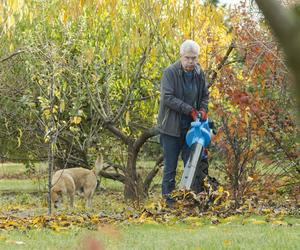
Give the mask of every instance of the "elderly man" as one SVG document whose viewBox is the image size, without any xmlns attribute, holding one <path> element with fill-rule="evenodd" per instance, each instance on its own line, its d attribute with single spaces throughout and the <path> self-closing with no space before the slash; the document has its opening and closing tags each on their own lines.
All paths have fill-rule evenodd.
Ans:
<svg viewBox="0 0 300 250">
<path fill-rule="evenodd" d="M 175 188 L 175 178 L 178 159 L 180 153 L 185 166 L 190 155 L 190 150 L 185 141 L 186 134 L 192 121 L 196 120 L 198 114 L 201 114 L 202 119 L 206 121 L 206 115 L 208 108 L 208 103 L 209 95 L 204 73 L 198 62 L 200 47 L 195 41 L 187 40 L 180 45 L 180 59 L 170 66 L 165 69 L 161 80 L 161 90 L 160 103 L 158 117 L 158 129 L 160 133 L 160 140 L 164 154 L 164 165 L 162 185 L 162 194 L 166 201 L 168 206 L 172 206 L 174 202 L 169 195 Z M 201 191 L 200 181 L 196 191 L 197 192 Z"/>
</svg>

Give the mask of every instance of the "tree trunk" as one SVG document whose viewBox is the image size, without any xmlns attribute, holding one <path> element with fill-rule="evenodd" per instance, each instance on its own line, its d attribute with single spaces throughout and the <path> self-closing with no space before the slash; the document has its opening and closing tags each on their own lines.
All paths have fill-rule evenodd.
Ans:
<svg viewBox="0 0 300 250">
<path fill-rule="evenodd" d="M 143 192 L 142 183 L 142 179 L 138 176 L 136 168 L 136 164 L 138 152 L 136 151 L 132 145 L 128 145 L 128 152 L 127 167 L 125 173 L 125 175 L 124 196 L 126 200 L 132 200 L 139 201 L 144 196 Z"/>
</svg>

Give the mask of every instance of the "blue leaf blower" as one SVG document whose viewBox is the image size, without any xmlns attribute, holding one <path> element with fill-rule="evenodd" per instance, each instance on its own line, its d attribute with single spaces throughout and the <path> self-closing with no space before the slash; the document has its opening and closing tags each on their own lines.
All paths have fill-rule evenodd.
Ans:
<svg viewBox="0 0 300 250">
<path fill-rule="evenodd" d="M 186 143 L 191 149 L 190 155 L 187 163 L 184 170 L 179 187 L 189 190 L 194 190 L 194 188 L 197 184 L 194 182 L 199 181 L 201 182 L 204 179 L 206 175 L 203 171 L 201 164 L 202 159 L 205 157 L 204 152 L 204 148 L 208 146 L 211 140 L 211 130 L 210 125 L 208 119 L 202 122 L 199 116 L 195 121 L 191 123 L 191 127 L 187 133 L 186 138 Z"/>
</svg>

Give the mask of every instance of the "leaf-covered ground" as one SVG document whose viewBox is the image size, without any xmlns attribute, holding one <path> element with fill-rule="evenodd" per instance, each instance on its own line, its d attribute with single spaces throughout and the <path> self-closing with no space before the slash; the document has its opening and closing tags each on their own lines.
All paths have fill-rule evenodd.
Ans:
<svg viewBox="0 0 300 250">
<path fill-rule="evenodd" d="M 83 245 L 80 249 L 89 249 L 84 247 L 91 244 L 99 248 L 94 249 L 154 249 L 280 249 L 286 244 L 287 249 L 298 249 L 299 229 L 300 229 L 299 206 L 295 200 L 280 195 L 274 199 L 267 197 L 259 197 L 254 193 L 244 197 L 241 204 L 236 208 L 235 203 L 230 197 L 230 193 L 222 187 L 213 190 L 211 186 L 206 183 L 206 191 L 198 195 L 184 191 L 174 191 L 173 198 L 177 201 L 173 209 L 167 208 L 161 199 L 158 190 L 142 203 L 134 203 L 126 202 L 123 198 L 122 189 L 120 185 L 103 180 L 102 186 L 93 198 L 93 209 L 85 209 L 83 198 L 76 197 L 75 208 L 71 209 L 65 203 L 62 209 L 56 210 L 49 217 L 47 206 L 47 195 L 43 184 L 39 180 L 19 179 L 2 179 L 0 186 L 0 249 L 14 249 L 18 248 L 29 249 L 44 249 L 57 249 L 63 247 L 67 249 L 73 249 L 76 244 Z M 253 243 L 255 238 L 264 241 L 264 245 Z M 280 237 L 285 237 L 288 242 L 281 242 Z M 65 241 L 65 236 L 70 237 L 69 241 Z M 49 244 L 41 243 L 45 241 Z"/>
<path fill-rule="evenodd" d="M 235 210 L 234 203 L 229 197 L 227 191 L 223 191 L 223 187 L 219 189 L 210 193 L 203 193 L 199 195 L 190 192 L 182 191 L 173 192 L 173 196 L 177 201 L 174 208 L 167 208 L 162 200 L 157 196 L 151 197 L 143 204 L 135 204 L 127 203 L 123 200 L 121 191 L 111 191 L 103 190 L 97 193 L 94 198 L 94 207 L 88 210 L 84 208 L 84 200 L 77 197 L 76 207 L 72 209 L 65 203 L 63 208 L 58 210 L 54 210 L 52 215 L 47 215 L 47 197 L 46 193 L 41 195 L 36 193 L 32 194 L 16 194 L 12 193 L 6 194 L 2 194 L 1 199 L 2 205 L 0 211 L 0 230 L 6 230 L 17 229 L 23 231 L 27 230 L 47 228 L 56 231 L 66 230 L 75 226 L 91 229 L 95 229 L 101 224 L 161 224 L 172 225 L 180 223 L 188 223 L 196 226 L 209 223 L 214 224 L 227 223 L 233 218 L 240 217 L 246 219 L 254 215 L 259 216 L 264 219 L 249 221 L 254 224 L 290 225 L 285 221 L 285 217 L 290 216 L 299 217 L 299 208 L 295 201 L 279 200 L 275 203 L 274 201 L 266 200 L 260 200 L 255 196 L 248 197 L 240 207 Z M 245 220 L 241 220 L 242 225 Z"/>
</svg>

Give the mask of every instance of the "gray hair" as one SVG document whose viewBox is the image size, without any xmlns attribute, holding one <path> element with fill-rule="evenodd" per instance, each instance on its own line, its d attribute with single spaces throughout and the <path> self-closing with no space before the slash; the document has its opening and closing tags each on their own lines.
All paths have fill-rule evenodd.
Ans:
<svg viewBox="0 0 300 250">
<path fill-rule="evenodd" d="M 200 46 L 195 41 L 191 40 L 187 40 L 183 42 L 180 47 L 180 55 L 183 55 L 184 53 L 191 52 L 196 53 L 198 56 L 200 51 Z"/>
</svg>

